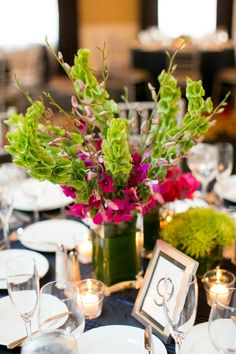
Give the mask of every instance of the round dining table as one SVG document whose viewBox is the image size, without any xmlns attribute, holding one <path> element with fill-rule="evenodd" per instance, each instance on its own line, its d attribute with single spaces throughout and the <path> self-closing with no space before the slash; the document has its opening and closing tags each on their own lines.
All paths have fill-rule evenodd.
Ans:
<svg viewBox="0 0 236 354">
<path fill-rule="evenodd" d="M 85 330 L 86 331 L 102 326 L 113 325 L 125 325 L 137 327 L 144 329 L 144 326 L 136 319 L 132 315 L 132 310 L 138 293 L 138 289 L 127 289 L 124 291 L 113 293 L 108 296 L 105 296 L 103 304 L 102 313 L 98 318 L 90 320 L 86 319 Z M 207 305 L 205 292 L 200 278 L 198 283 L 199 287 L 199 298 L 197 314 L 195 324 L 197 324 L 208 321 L 210 307 Z M 40 286 L 41 286 L 55 279 L 55 253 L 45 252 L 43 254 L 47 259 L 49 263 L 49 269 L 46 275 L 40 279 Z M 93 275 L 92 263 L 80 264 L 81 279 L 91 278 Z M 20 346 L 10 350 L 4 346 L 0 345 L 0 354 L 10 353 L 8 352 L 16 353 L 20 353 Z M 232 272 L 236 273 L 236 266 L 232 264 L 229 260 L 223 260 L 222 267 L 232 271 Z M 166 348 L 168 354 L 174 354 L 175 352 L 173 339 L 171 337 L 167 344 L 165 344 Z M 27 249 L 21 243 L 20 241 L 11 242 L 11 248 Z M 143 257 L 143 269 L 144 275 L 148 264 L 149 260 Z M 0 298 L 8 295 L 7 290 L 1 289 L 0 292 Z"/>
</svg>

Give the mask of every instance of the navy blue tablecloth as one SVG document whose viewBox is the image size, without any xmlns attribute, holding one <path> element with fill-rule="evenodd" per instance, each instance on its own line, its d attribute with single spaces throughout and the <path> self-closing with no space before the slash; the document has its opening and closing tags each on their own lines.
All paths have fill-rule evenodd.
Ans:
<svg viewBox="0 0 236 354">
<path fill-rule="evenodd" d="M 104 299 L 102 315 L 98 318 L 93 320 L 86 320 L 85 331 L 98 327 L 108 325 L 128 325 L 143 328 L 143 325 L 139 322 L 131 315 L 133 307 L 138 291 L 135 289 L 128 289 L 127 291 L 114 293 Z M 199 302 L 196 320 L 196 324 L 208 321 L 210 309 L 206 302 L 205 292 L 201 281 L 199 279 Z M 40 286 L 55 279 L 55 253 L 43 253 L 48 260 L 50 265 L 48 273 L 40 280 Z M 92 277 L 92 265 L 90 264 L 85 265 L 80 263 L 81 278 L 83 279 Z M 236 267 L 230 261 L 224 261 L 221 266 L 234 272 L 236 272 Z M 0 346 L 0 354 L 12 352 L 13 353 L 20 353 L 20 348 L 16 348 L 12 350 L 7 350 L 6 346 Z M 166 346 L 168 354 L 175 354 L 173 339 L 172 342 Z M 18 241 L 10 243 L 12 248 L 26 248 Z M 6 296 L 8 295 L 7 290 L 0 290 L 0 297 Z M 144 260 L 144 270 L 147 267 L 148 260 Z"/>
</svg>

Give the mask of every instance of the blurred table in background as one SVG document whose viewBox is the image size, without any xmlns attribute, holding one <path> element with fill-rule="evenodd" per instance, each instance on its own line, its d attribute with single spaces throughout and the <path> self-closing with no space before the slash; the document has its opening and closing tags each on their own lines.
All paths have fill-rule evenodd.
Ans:
<svg viewBox="0 0 236 354">
<path fill-rule="evenodd" d="M 205 48 L 197 49 L 199 53 L 200 61 L 200 69 L 205 90 L 207 96 L 212 96 L 212 91 L 215 77 L 218 72 L 223 68 L 227 67 L 231 67 L 235 65 L 234 50 L 233 46 L 222 48 L 210 48 L 209 50 Z M 156 48 L 156 50 L 154 46 L 151 47 L 139 44 L 138 46 L 133 46 L 130 50 L 131 59 L 133 67 L 137 68 L 141 68 L 145 69 L 149 71 L 152 79 L 152 83 L 156 86 L 158 86 L 157 76 L 159 75 L 161 71 L 167 67 L 168 59 L 167 61 L 166 50 L 172 51 L 172 48 Z"/>
</svg>

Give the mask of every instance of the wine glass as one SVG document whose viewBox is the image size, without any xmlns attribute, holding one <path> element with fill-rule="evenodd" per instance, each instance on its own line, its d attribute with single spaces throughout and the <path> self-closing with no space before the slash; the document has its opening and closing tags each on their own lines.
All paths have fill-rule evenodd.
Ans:
<svg viewBox="0 0 236 354">
<path fill-rule="evenodd" d="M 3 230 L 3 239 L 4 247 L 9 248 L 9 241 L 8 237 L 9 231 L 9 222 L 13 209 L 13 195 L 11 190 L 6 186 L 0 186 L 0 219 L 2 224 Z"/>
<path fill-rule="evenodd" d="M 17 184 L 21 180 L 25 177 L 25 171 L 12 163 L 4 163 L 0 168 L 0 219 L 2 223 L 3 227 L 3 242 L 8 249 L 9 245 L 8 235 L 9 231 L 9 225 L 13 220 L 16 224 L 16 216 L 14 221 L 12 216 L 13 208 L 14 190 Z M 22 222 L 19 223 L 22 224 Z"/>
<path fill-rule="evenodd" d="M 188 332 L 192 327 L 195 321 L 198 299 L 198 289 L 196 276 L 192 273 L 188 271 L 177 271 L 175 272 L 167 273 L 165 276 L 164 286 L 163 309 L 166 321 L 166 323 L 172 337 L 174 338 L 176 346 L 176 354 L 179 354 L 180 352 L 181 345 L 185 337 Z"/>
<path fill-rule="evenodd" d="M 212 306 L 209 318 L 208 330 L 210 339 L 213 345 L 220 353 L 227 354 L 236 354 L 236 288 L 229 288 L 228 296 L 222 297 L 222 295 L 216 295 L 215 301 Z"/>
<path fill-rule="evenodd" d="M 210 181 L 217 175 L 218 165 L 217 148 L 213 145 L 205 143 L 199 143 L 192 148 L 189 153 L 187 157 L 187 164 L 189 168 L 193 174 L 201 183 L 202 197 L 205 198 L 207 191 L 207 187 Z"/>
<path fill-rule="evenodd" d="M 85 325 L 85 317 L 82 302 L 80 296 L 79 290 L 76 285 L 67 281 L 53 281 L 46 284 L 41 288 L 40 293 L 40 300 L 39 304 L 40 304 L 38 313 L 39 317 L 39 327 L 42 332 L 58 328 L 63 330 L 68 333 L 70 333 L 77 337 L 83 332 Z"/>
<path fill-rule="evenodd" d="M 39 291 L 39 279 L 36 267 L 35 260 L 30 257 L 23 256 L 16 258 L 10 258 L 7 262 L 6 266 L 7 282 L 7 286 L 9 295 L 12 302 L 25 324 L 26 334 L 30 338 L 32 333 L 31 326 L 31 321 L 34 314 L 37 308 Z"/>
<path fill-rule="evenodd" d="M 216 144 L 215 145 L 217 149 L 218 157 L 218 168 L 217 172 L 216 179 L 220 186 L 221 190 L 225 189 L 224 188 L 224 181 L 231 175 L 233 167 L 233 155 L 234 151 L 233 150 L 233 146 L 231 143 L 221 142 Z M 223 199 L 219 196 L 218 195 L 221 207 L 223 203 Z"/>
<path fill-rule="evenodd" d="M 62 330 L 58 330 L 54 330 L 41 333 L 36 333 L 32 335 L 31 339 L 24 342 L 22 346 L 21 354 L 45 353 L 56 354 L 60 353 L 61 354 L 78 354 L 76 338 L 71 335 L 67 334 Z"/>
</svg>

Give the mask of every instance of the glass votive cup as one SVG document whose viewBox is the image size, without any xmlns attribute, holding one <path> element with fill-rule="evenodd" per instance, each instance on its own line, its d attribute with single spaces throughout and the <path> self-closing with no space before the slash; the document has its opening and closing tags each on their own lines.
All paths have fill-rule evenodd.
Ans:
<svg viewBox="0 0 236 354">
<path fill-rule="evenodd" d="M 78 286 L 84 310 L 85 318 L 88 319 L 94 319 L 100 316 L 102 311 L 102 307 L 105 291 L 105 285 L 101 281 L 94 279 L 86 279 L 79 281 L 77 286 Z"/>
<path fill-rule="evenodd" d="M 82 241 L 80 245 L 78 247 L 79 254 L 78 258 L 80 262 L 84 264 L 91 263 L 92 261 L 92 241 L 91 239 L 87 239 L 83 241 Z"/>
<path fill-rule="evenodd" d="M 229 288 L 233 287 L 235 283 L 235 275 L 229 271 L 223 269 L 217 268 L 216 269 L 208 271 L 204 274 L 202 279 L 206 293 L 207 302 L 209 306 L 212 306 L 215 300 L 217 294 L 221 303 L 226 305 L 229 303 L 230 299 L 230 295 Z"/>
</svg>

